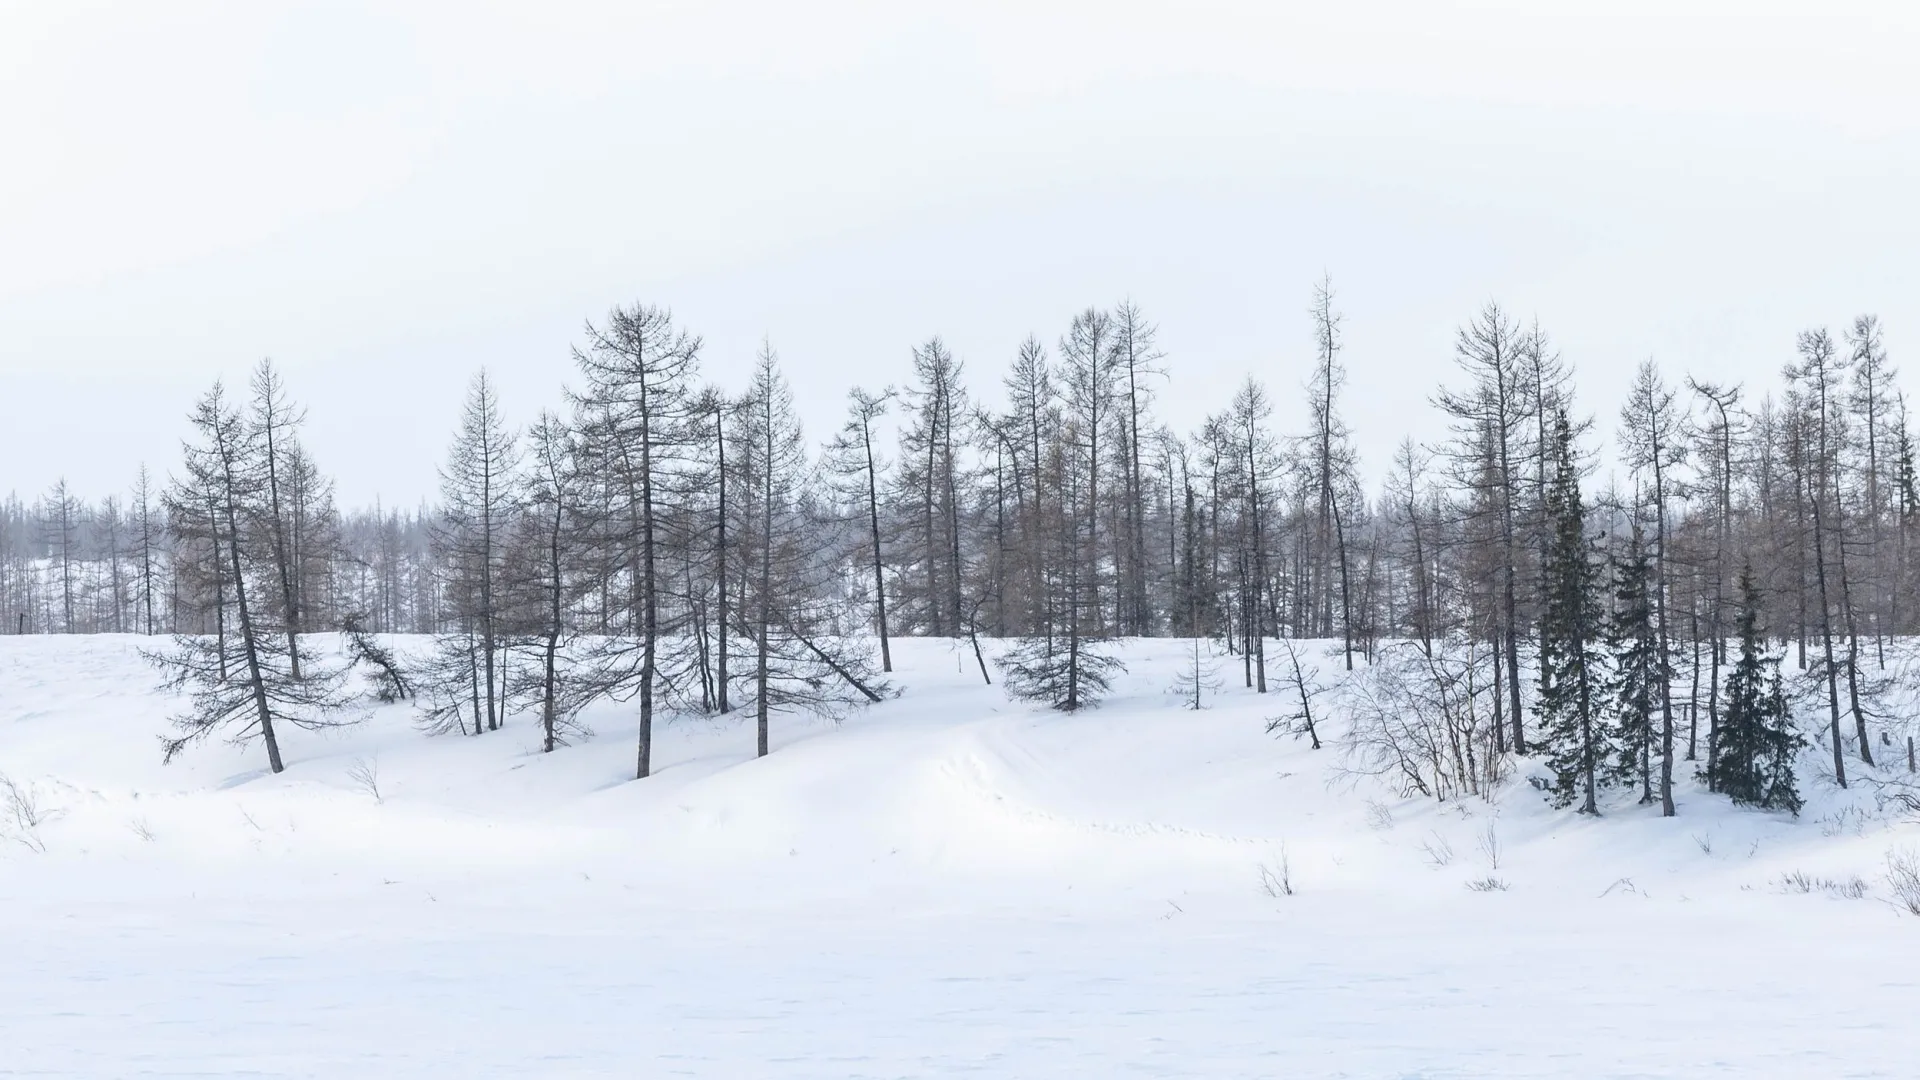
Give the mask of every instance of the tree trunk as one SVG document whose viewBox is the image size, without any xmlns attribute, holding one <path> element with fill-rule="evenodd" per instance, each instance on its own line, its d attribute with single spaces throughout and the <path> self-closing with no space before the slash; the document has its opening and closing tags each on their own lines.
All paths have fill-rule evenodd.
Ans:
<svg viewBox="0 0 1920 1080">
<path fill-rule="evenodd" d="M 260 730 L 268 752 L 270 769 L 275 775 L 285 770 L 275 731 L 246 594 L 238 543 L 239 534 L 237 509 L 235 505 L 233 466 L 230 447 L 221 446 L 221 454 L 227 493 L 224 501 L 229 533 L 228 549 L 234 581 L 237 619 Z"/>
<path fill-rule="evenodd" d="M 717 624 L 717 692 L 719 713 L 724 714 L 730 712 L 728 663 L 730 623 L 730 600 L 728 576 L 729 552 L 728 547 L 726 482 L 727 472 L 724 431 L 724 414 L 716 409 L 716 433 L 718 505 L 717 518 L 717 551 L 716 560 L 718 613 Z"/>
<path fill-rule="evenodd" d="M 774 459 L 772 399 L 770 394 L 762 401 L 764 450 L 761 466 L 763 470 L 761 493 L 761 532 L 759 538 L 759 588 L 756 606 L 757 649 L 756 690 L 757 755 L 764 758 L 769 752 L 770 714 L 768 696 L 770 655 L 769 650 L 771 578 L 773 542 L 773 463 Z"/>
<path fill-rule="evenodd" d="M 1830 734 L 1836 781 L 1842 789 L 1847 787 L 1840 721 L 1839 693 L 1829 613 L 1827 581 L 1822 527 L 1821 500 L 1817 491 L 1811 506 L 1814 523 L 1814 549 L 1820 611 L 1820 629 L 1825 658 L 1830 710 Z"/>
<path fill-rule="evenodd" d="M 877 496 L 877 480 L 871 433 L 867 423 L 863 420 L 862 433 L 866 463 L 869 511 L 870 538 L 872 547 L 872 561 L 883 672 L 891 672 L 893 668 L 891 661 Z"/>
</svg>

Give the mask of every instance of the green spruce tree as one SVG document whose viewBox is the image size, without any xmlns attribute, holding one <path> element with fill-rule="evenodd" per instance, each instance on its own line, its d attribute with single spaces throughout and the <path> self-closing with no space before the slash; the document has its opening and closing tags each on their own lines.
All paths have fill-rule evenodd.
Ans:
<svg viewBox="0 0 1920 1080">
<path fill-rule="evenodd" d="M 1727 710 L 1718 728 L 1708 779 L 1713 790 L 1724 793 L 1736 804 L 1788 810 L 1796 815 L 1802 803 L 1795 781 L 1794 759 L 1805 741 L 1793 727 L 1780 670 L 1780 658 L 1769 653 L 1759 623 L 1760 597 L 1748 564 L 1739 575 L 1740 604 L 1736 624 L 1740 653 L 1726 683 Z"/>
<path fill-rule="evenodd" d="M 1563 405 L 1555 410 L 1548 454 L 1552 472 L 1544 507 L 1549 539 L 1542 567 L 1540 636 L 1539 709 L 1547 761 L 1557 777 L 1552 794 L 1556 807 L 1576 804 L 1582 813 L 1598 814 L 1597 791 L 1608 750 L 1601 709 L 1605 671 L 1603 611 L 1600 603 L 1598 566 L 1587 532 L 1571 426 Z"/>
<path fill-rule="evenodd" d="M 1671 677 L 1666 657 L 1661 655 L 1654 619 L 1652 562 L 1639 521 L 1635 521 L 1626 553 L 1611 559 L 1615 606 L 1607 630 L 1611 661 L 1612 735 L 1616 750 L 1606 770 L 1606 781 L 1624 786 L 1639 784 L 1643 806 L 1656 800 L 1652 778 L 1658 732 L 1656 726 L 1661 680 Z"/>
</svg>

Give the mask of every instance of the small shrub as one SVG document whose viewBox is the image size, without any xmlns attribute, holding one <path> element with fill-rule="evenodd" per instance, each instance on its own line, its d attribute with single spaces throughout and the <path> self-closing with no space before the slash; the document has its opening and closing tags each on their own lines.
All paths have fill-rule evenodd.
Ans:
<svg viewBox="0 0 1920 1080">
<path fill-rule="evenodd" d="M 1425 853 L 1429 861 L 1436 869 L 1447 866 L 1453 861 L 1454 853 L 1450 844 L 1444 836 L 1435 831 L 1432 835 L 1432 839 L 1424 839 L 1420 841 L 1420 847 Z"/>
<path fill-rule="evenodd" d="M 1817 892 L 1836 898 L 1861 899 L 1871 890 L 1868 884 L 1856 874 L 1843 879 L 1818 877 L 1796 869 L 1781 876 L 1779 883 L 1781 891 L 1792 894 L 1811 894 Z"/>
<path fill-rule="evenodd" d="M 1837 836 L 1850 832 L 1856 836 L 1863 836 L 1866 824 L 1865 813 L 1856 807 L 1845 807 L 1833 814 L 1820 819 L 1822 836 Z"/>
<path fill-rule="evenodd" d="M 1478 839 L 1478 845 L 1481 851 L 1488 859 L 1492 870 L 1498 870 L 1500 866 L 1501 845 L 1497 833 L 1495 820 L 1489 819 L 1483 832 Z"/>
<path fill-rule="evenodd" d="M 1637 887 L 1631 878 L 1622 877 L 1611 884 L 1599 895 L 1604 898 L 1618 891 L 1622 894 L 1631 894 L 1650 898 L 1646 892 Z"/>
<path fill-rule="evenodd" d="M 1295 895 L 1295 889 L 1291 882 L 1290 865 L 1284 845 L 1277 858 L 1277 864 L 1262 862 L 1259 867 L 1260 884 L 1263 892 L 1270 897 L 1277 898 Z"/>
<path fill-rule="evenodd" d="M 59 812 L 46 803 L 44 795 L 37 786 L 31 783 L 22 784 L 0 773 L 0 835 L 5 835 L 38 853 L 44 853 L 46 849 L 38 834 L 40 826 L 59 816 Z"/>
<path fill-rule="evenodd" d="M 347 778 L 358 787 L 369 794 L 378 803 L 383 803 L 383 796 L 380 787 L 378 757 L 359 757 L 352 762 L 347 771 Z"/>
<path fill-rule="evenodd" d="M 1913 915 L 1920 915 L 1920 850 L 1910 845 L 1887 851 L 1885 877 L 1896 906 Z"/>
</svg>

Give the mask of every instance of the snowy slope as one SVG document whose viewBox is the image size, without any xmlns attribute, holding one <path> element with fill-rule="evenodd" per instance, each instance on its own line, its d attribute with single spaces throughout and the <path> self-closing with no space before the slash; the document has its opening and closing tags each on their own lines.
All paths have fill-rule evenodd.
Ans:
<svg viewBox="0 0 1920 1080">
<path fill-rule="evenodd" d="M 651 780 L 631 782 L 634 722 L 616 705 L 590 715 L 594 739 L 542 756 L 528 722 L 482 738 L 420 736 L 398 706 L 345 733 L 289 735 L 285 774 L 265 774 L 263 751 L 210 742 L 163 767 L 158 742 L 169 708 L 130 638 L 0 638 L 0 767 L 47 815 L 0 855 L 0 1076 L 1392 1076 L 1909 1076 L 1920 1074 L 1920 922 L 1884 903 L 1883 857 L 1920 834 L 1862 794 L 1813 789 L 1800 820 L 1731 809 L 1689 784 L 1676 820 L 1624 804 L 1597 822 L 1550 809 L 1518 782 L 1493 803 L 1402 800 L 1374 782 L 1342 779 L 1339 753 L 1263 732 L 1276 700 L 1230 688 L 1199 714 L 1177 708 L 1181 643 L 1133 642 L 1115 698 L 1073 718 L 1011 704 L 948 642 L 897 643 L 903 696 L 840 725 L 778 717 L 773 755 L 756 761 L 746 720 L 678 721 L 662 730 Z M 1860 900 L 1782 888 L 1794 872 L 1871 886 Z M 378 762 L 380 802 L 348 777 L 355 762 Z M 1261 880 L 1284 867 L 1296 894 L 1270 897 Z M 1466 888 L 1494 875 L 1507 891 Z"/>
</svg>

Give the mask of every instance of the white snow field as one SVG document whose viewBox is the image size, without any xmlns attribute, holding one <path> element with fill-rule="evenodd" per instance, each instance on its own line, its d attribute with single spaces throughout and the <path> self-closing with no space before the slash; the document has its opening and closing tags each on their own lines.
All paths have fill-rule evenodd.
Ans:
<svg viewBox="0 0 1920 1080">
<path fill-rule="evenodd" d="M 676 721 L 660 730 L 655 777 L 634 783 L 631 710 L 597 709 L 592 740 L 543 756 L 527 718 L 486 737 L 422 736 L 398 706 L 347 732 L 286 734 L 287 772 L 267 774 L 263 749 L 210 742 L 163 766 L 158 738 L 171 708 L 131 638 L 0 638 L 0 769 L 40 811 L 37 826 L 9 814 L 0 870 L 0 1075 L 74 1077 L 1890 1077 L 1920 1077 L 1920 920 L 1896 910 L 1882 874 L 1886 852 L 1920 842 L 1920 832 L 1864 793 L 1812 785 L 1800 819 L 1733 809 L 1687 780 L 1676 820 L 1619 800 L 1597 821 L 1550 809 L 1519 780 L 1492 802 L 1402 800 L 1380 782 L 1341 780 L 1339 751 L 1264 733 L 1280 701 L 1231 687 L 1202 712 L 1181 711 L 1172 689 L 1184 642 L 1132 643 L 1113 699 L 1071 718 L 1008 702 L 950 642 L 897 642 L 902 696 L 838 725 L 780 716 L 771 757 L 755 761 L 748 719 Z M 1794 872 L 1868 885 L 1860 899 L 1781 885 Z M 377 761 L 381 802 L 348 777 L 355 761 Z M 1295 894 L 1270 896 L 1260 882 L 1284 860 Z M 1501 848 L 1497 872 L 1479 841 L 1492 821 Z M 1466 887 L 1495 874 L 1507 892 Z"/>
</svg>

